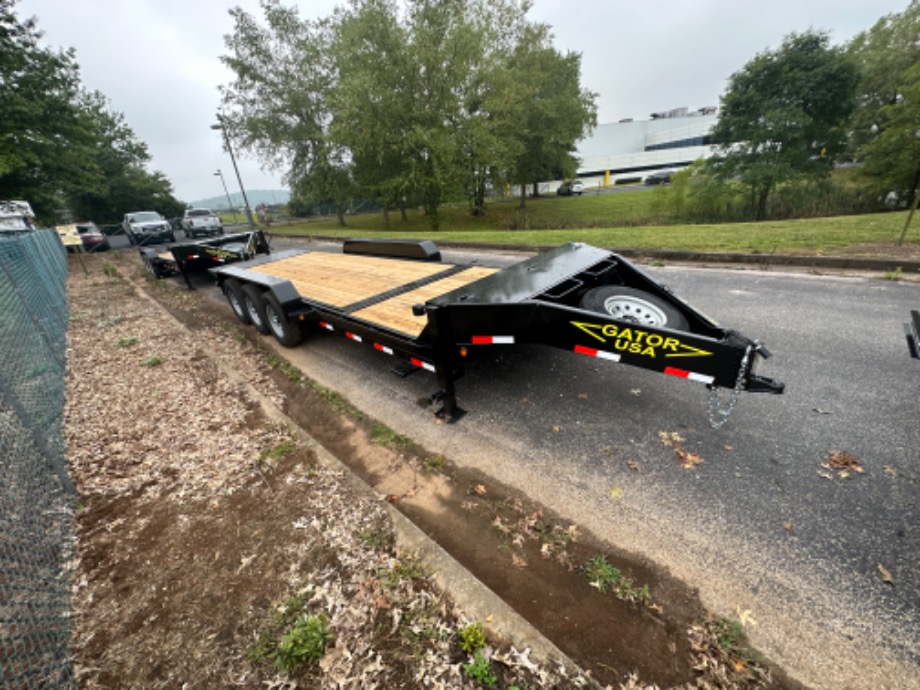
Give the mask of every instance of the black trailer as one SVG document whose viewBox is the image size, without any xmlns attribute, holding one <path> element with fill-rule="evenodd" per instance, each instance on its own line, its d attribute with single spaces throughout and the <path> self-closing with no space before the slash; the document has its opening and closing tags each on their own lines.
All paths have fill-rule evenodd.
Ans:
<svg viewBox="0 0 920 690">
<path fill-rule="evenodd" d="M 455 383 L 462 373 L 464 358 L 475 348 L 532 343 L 545 344 L 587 356 L 640 367 L 705 384 L 713 391 L 709 420 L 717 428 L 726 421 L 742 391 L 782 393 L 785 384 L 755 374 L 756 363 L 770 356 L 762 344 L 734 331 L 723 328 L 678 298 L 666 287 L 616 253 L 579 243 L 567 244 L 504 269 L 442 263 L 439 250 L 432 242 L 357 240 L 345 240 L 342 253 L 290 250 L 211 270 L 238 319 L 290 347 L 300 344 L 309 328 L 323 328 L 436 374 L 441 388 L 431 399 L 443 405 L 438 414 L 451 422 L 464 413 L 457 404 Z M 717 400 L 719 388 L 732 392 L 726 405 Z"/>
<path fill-rule="evenodd" d="M 262 230 L 256 230 L 214 237 L 210 239 L 173 244 L 163 248 L 140 247 L 139 252 L 144 266 L 154 278 L 181 275 L 189 288 L 193 289 L 188 273 L 194 271 L 202 271 L 232 263 L 251 259 L 261 254 L 270 254 L 270 247 Z"/>
</svg>

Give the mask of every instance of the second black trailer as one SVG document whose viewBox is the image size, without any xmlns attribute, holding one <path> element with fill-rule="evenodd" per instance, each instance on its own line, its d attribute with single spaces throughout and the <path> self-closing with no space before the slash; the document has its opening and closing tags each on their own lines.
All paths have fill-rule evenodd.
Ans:
<svg viewBox="0 0 920 690">
<path fill-rule="evenodd" d="M 707 385 L 716 396 L 721 388 L 732 392 L 728 404 L 711 405 L 710 420 L 716 428 L 726 421 L 741 391 L 783 393 L 783 383 L 755 374 L 758 363 L 771 355 L 761 343 L 713 322 L 632 263 L 612 252 L 580 243 L 567 244 L 503 269 L 443 263 L 436 246 L 430 242 L 347 240 L 341 253 L 293 250 L 211 270 L 238 318 L 289 347 L 300 344 L 309 328 L 324 328 L 435 373 L 441 386 L 433 397 L 443 404 L 439 414 L 452 421 L 463 413 L 457 403 L 456 386 L 466 357 L 473 349 L 511 344 L 545 344 L 587 356 L 644 368 Z"/>
</svg>

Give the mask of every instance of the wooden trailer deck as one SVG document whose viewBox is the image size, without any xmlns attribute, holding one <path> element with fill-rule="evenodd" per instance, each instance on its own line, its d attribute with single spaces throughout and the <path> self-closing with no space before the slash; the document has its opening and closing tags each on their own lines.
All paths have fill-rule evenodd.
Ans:
<svg viewBox="0 0 920 690">
<path fill-rule="evenodd" d="M 423 262 L 356 255 L 311 252 L 285 258 L 252 267 L 251 271 L 290 281 L 299 294 L 305 299 L 343 308 L 371 299 L 383 294 L 417 282 L 428 280 L 457 266 L 451 264 Z M 469 267 L 458 272 L 391 297 L 351 313 L 353 317 L 415 337 L 421 333 L 427 323 L 427 317 L 412 315 L 412 305 L 422 303 L 495 273 L 498 269 L 479 267 Z"/>
</svg>

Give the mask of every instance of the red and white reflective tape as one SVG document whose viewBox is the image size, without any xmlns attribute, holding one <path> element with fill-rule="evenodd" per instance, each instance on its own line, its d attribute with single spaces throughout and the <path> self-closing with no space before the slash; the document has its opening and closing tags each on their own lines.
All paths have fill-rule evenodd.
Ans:
<svg viewBox="0 0 920 690">
<path fill-rule="evenodd" d="M 363 342 L 362 336 L 349 332 L 346 331 L 345 334 L 346 337 L 353 340 L 357 342 Z"/>
<path fill-rule="evenodd" d="M 411 358 L 410 361 L 412 364 L 416 366 L 435 373 L 435 367 L 431 364 L 423 361 L 416 358 Z"/>
<path fill-rule="evenodd" d="M 333 326 L 332 325 L 328 323 L 323 321 L 319 321 L 319 325 L 323 328 L 324 328 L 330 331 L 334 331 L 335 330 Z"/>
<path fill-rule="evenodd" d="M 684 378 L 708 384 L 712 384 L 714 381 L 714 377 L 704 375 L 689 371 L 671 367 L 666 367 L 664 373 L 675 377 Z"/>
<path fill-rule="evenodd" d="M 580 345 L 576 345 L 573 350 L 577 353 L 598 358 L 607 359 L 615 362 L 619 362 L 621 358 L 619 354 L 609 352 L 586 347 Z"/>
<path fill-rule="evenodd" d="M 472 336 L 471 342 L 476 345 L 489 344 L 515 344 L 515 336 Z"/>
<path fill-rule="evenodd" d="M 374 344 L 374 348 L 379 351 L 383 352 L 389 355 L 394 355 L 393 349 L 376 342 Z"/>
</svg>

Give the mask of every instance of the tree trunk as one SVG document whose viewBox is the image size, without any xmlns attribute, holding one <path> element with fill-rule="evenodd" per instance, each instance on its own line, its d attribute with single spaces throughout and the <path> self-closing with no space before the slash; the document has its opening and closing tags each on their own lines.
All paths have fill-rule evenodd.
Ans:
<svg viewBox="0 0 920 690">
<path fill-rule="evenodd" d="M 336 213 L 339 227 L 345 227 L 346 225 L 344 215 L 344 209 L 343 205 L 336 203 Z"/>
<path fill-rule="evenodd" d="M 390 230 L 390 224 L 388 204 L 384 203 L 383 211 L 384 221 L 384 226 L 386 230 Z"/>
<path fill-rule="evenodd" d="M 400 204 L 400 212 L 403 223 L 408 223 L 407 211 L 406 208 L 405 204 Z"/>
<path fill-rule="evenodd" d="M 532 183 L 533 187 L 533 197 L 535 198 L 539 197 L 539 183 L 535 181 L 535 182 Z"/>
<path fill-rule="evenodd" d="M 520 208 L 526 208 L 526 185 L 522 183 L 521 185 Z"/>
</svg>

